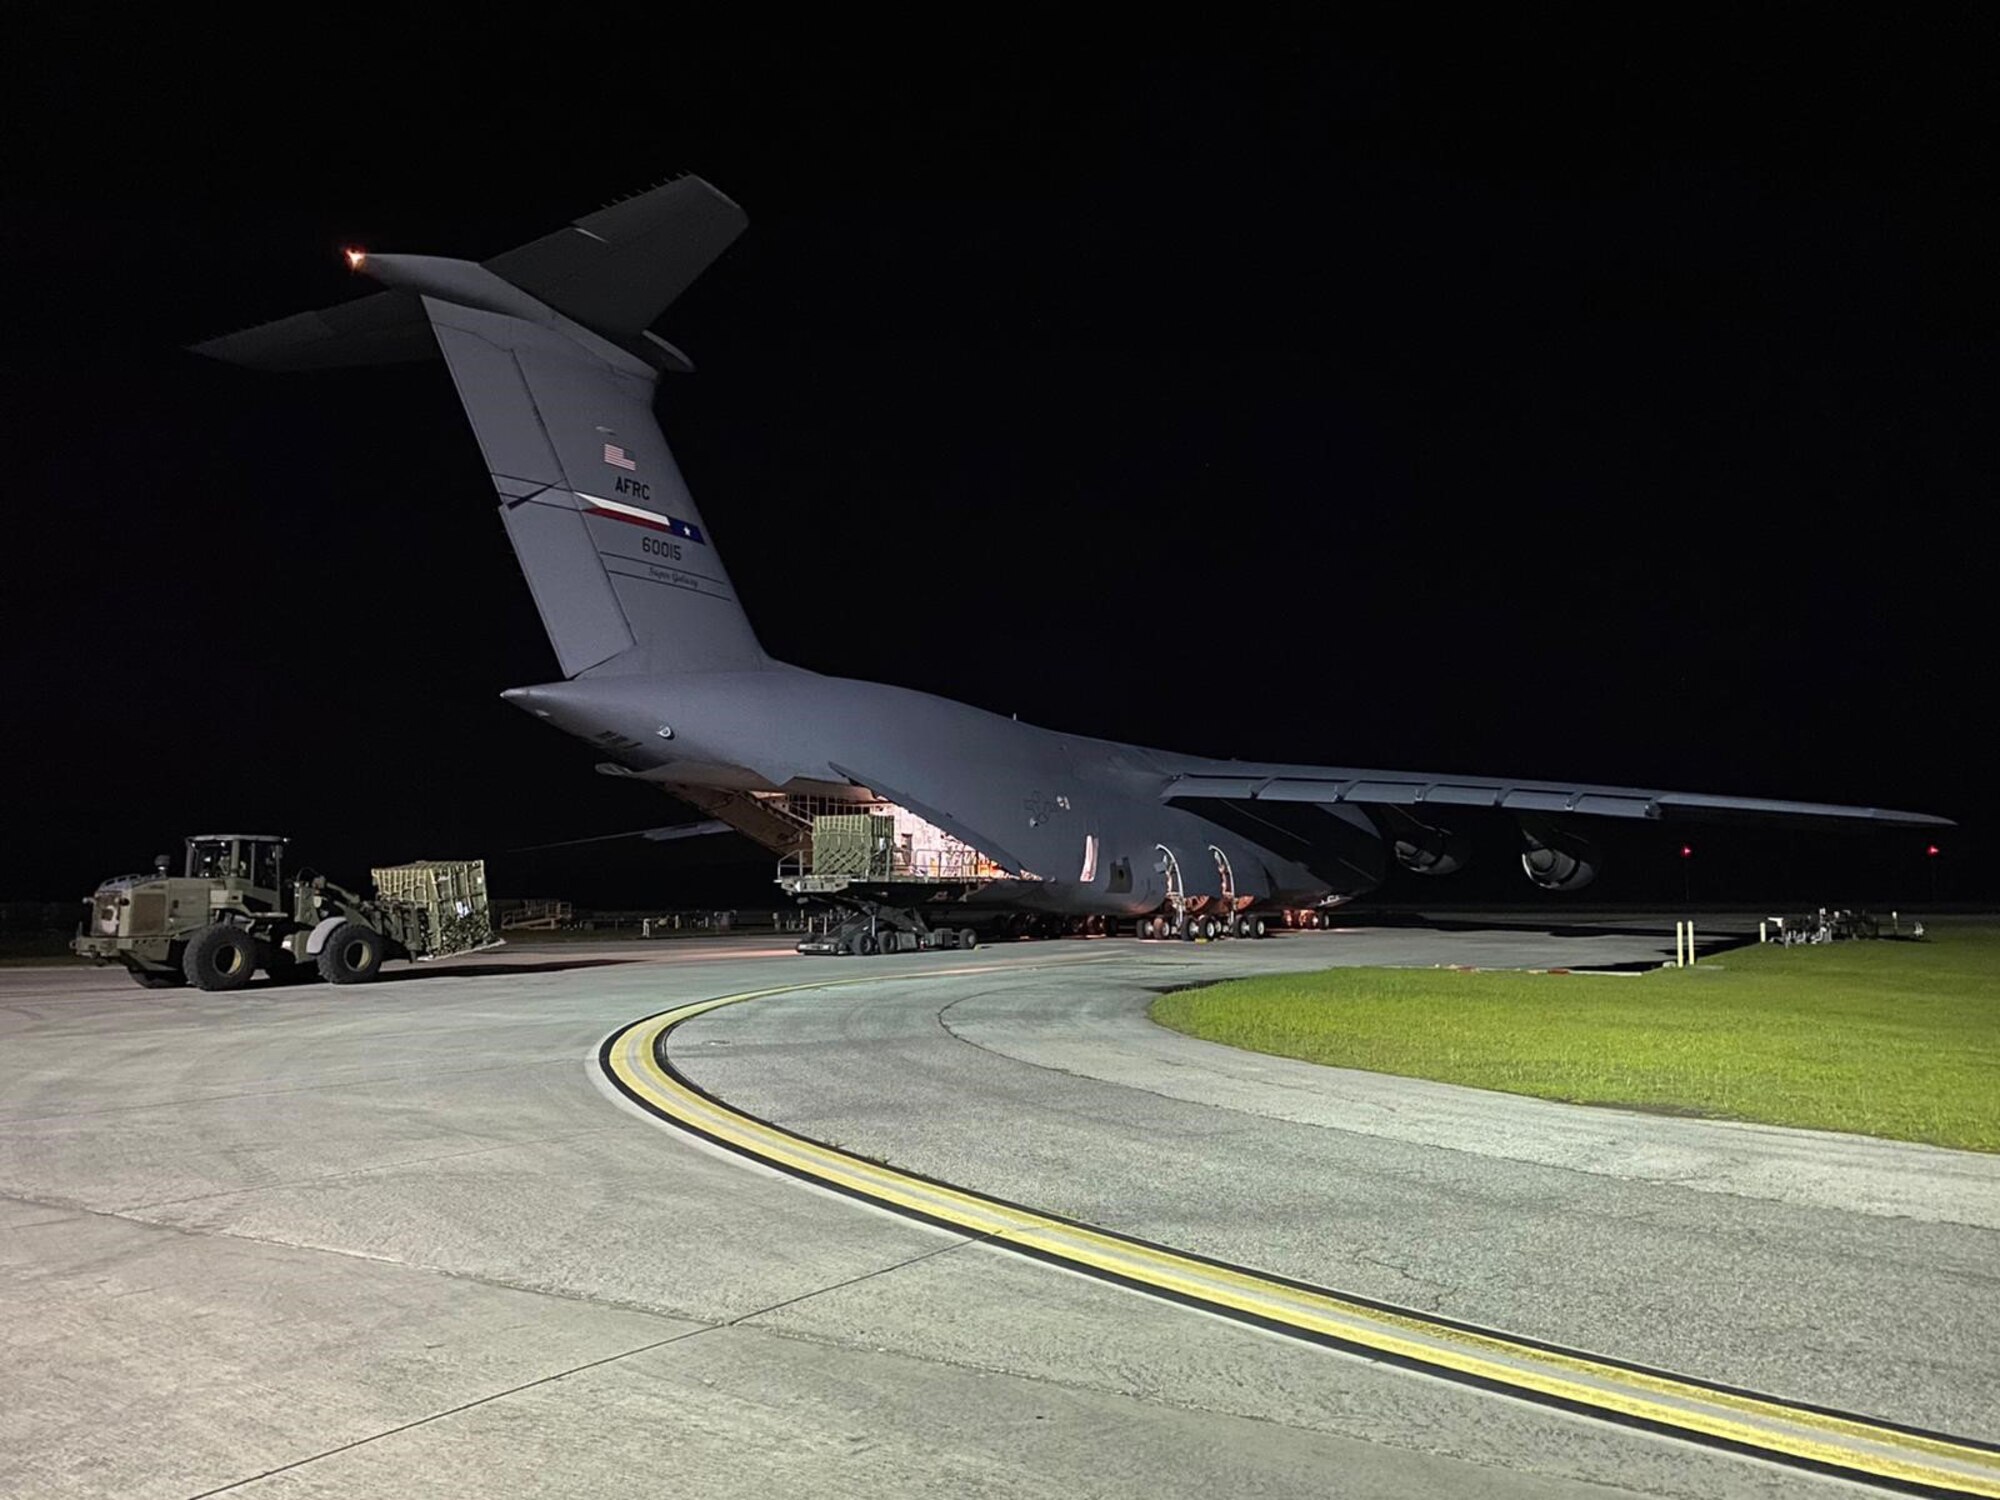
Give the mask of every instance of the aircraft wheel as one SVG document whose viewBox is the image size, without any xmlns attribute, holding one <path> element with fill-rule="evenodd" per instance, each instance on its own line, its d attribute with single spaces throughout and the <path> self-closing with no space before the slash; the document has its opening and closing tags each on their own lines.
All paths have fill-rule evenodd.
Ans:
<svg viewBox="0 0 2000 1500">
<path fill-rule="evenodd" d="M 200 930 L 188 944 L 183 961 L 187 981 L 205 991 L 235 991 L 248 983 L 256 969 L 257 943 L 250 933 L 224 923 L 218 923 Z"/>
<path fill-rule="evenodd" d="M 1261 914 L 1251 919 L 1252 937 L 1262 939 L 1268 937 L 1269 933 L 1267 921 Z"/>
<path fill-rule="evenodd" d="M 384 956 L 384 942 L 379 933 L 353 922 L 343 922 L 328 933 L 317 959 L 318 972 L 331 984 L 351 984 L 371 981 L 379 976 Z"/>
<path fill-rule="evenodd" d="M 856 939 L 856 946 L 858 953 L 862 956 L 874 956 L 878 951 L 880 946 L 876 937 L 872 934 L 864 933 Z"/>
<path fill-rule="evenodd" d="M 128 971 L 134 981 L 142 987 L 150 989 L 160 989 L 184 986 L 188 982 L 184 973 L 168 971 L 157 971 L 134 969 Z"/>
<path fill-rule="evenodd" d="M 969 951 L 978 948 L 978 937 L 974 929 L 966 928 L 960 930 L 958 934 L 958 946 L 963 950 Z"/>
<path fill-rule="evenodd" d="M 892 930 L 882 933 L 879 940 L 880 952 L 885 955 L 893 955 L 901 952 L 902 946 L 900 934 Z"/>
<path fill-rule="evenodd" d="M 1221 927 L 1215 919 L 1211 917 L 1203 919 L 1201 930 L 1201 935 L 1205 940 L 1214 941 L 1221 935 Z"/>
</svg>

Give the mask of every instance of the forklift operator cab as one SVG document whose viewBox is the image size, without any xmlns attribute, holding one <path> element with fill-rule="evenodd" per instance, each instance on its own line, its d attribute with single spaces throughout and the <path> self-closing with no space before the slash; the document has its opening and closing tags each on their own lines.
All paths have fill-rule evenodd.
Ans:
<svg viewBox="0 0 2000 1500">
<path fill-rule="evenodd" d="M 252 888 L 274 892 L 282 889 L 282 861 L 285 838 L 267 835 L 198 835 L 186 839 L 185 874 L 187 878 L 240 881 Z"/>
</svg>

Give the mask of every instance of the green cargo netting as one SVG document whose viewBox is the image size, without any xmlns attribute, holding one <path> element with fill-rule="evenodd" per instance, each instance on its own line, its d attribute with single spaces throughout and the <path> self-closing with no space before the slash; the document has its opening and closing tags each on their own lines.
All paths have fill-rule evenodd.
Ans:
<svg viewBox="0 0 2000 1500">
<path fill-rule="evenodd" d="M 893 874 L 896 827 L 894 817 L 870 814 L 821 815 L 813 820 L 812 851 L 812 873 L 816 876 L 834 875 L 864 878 L 884 878 Z"/>
<path fill-rule="evenodd" d="M 400 939 L 414 956 L 439 957 L 487 946 L 494 941 L 483 860 L 464 861 L 421 861 L 399 866 L 375 868 L 371 873 L 379 903 L 396 909 L 403 932 Z"/>
</svg>

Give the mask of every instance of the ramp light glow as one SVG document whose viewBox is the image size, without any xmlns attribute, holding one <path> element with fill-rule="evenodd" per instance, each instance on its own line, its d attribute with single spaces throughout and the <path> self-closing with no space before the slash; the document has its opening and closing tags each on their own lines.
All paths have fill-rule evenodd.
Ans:
<svg viewBox="0 0 2000 1500">
<path fill-rule="evenodd" d="M 363 248 L 350 246 L 343 249 L 343 256 L 350 270 L 357 271 L 361 270 L 366 260 L 366 252 Z"/>
</svg>

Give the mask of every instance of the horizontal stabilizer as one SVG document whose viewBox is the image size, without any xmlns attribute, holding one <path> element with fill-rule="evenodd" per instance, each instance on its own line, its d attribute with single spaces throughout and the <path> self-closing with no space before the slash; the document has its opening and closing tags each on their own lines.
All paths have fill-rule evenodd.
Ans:
<svg viewBox="0 0 2000 1500">
<path fill-rule="evenodd" d="M 747 217 L 739 206 L 700 178 L 688 174 L 608 206 L 559 231 L 486 260 L 486 268 L 573 320 L 601 333 L 628 338 L 642 334 L 746 228 Z"/>
<path fill-rule="evenodd" d="M 685 373 L 693 367 L 683 353 L 648 328 L 747 226 L 747 217 L 737 205 L 703 180 L 690 174 L 605 207 L 561 230 L 486 260 L 484 270 L 574 324 L 604 337 L 657 370 Z M 196 353 L 257 369 L 307 371 L 435 358 L 440 351 L 416 291 L 406 286 L 256 326 L 193 345 Z M 496 304 L 461 277 L 460 290 L 425 285 L 417 289 L 491 309 Z M 365 272 L 376 262 L 364 251 L 348 251 L 351 266 Z M 504 309 L 534 317 L 532 304 Z M 385 268 L 399 259 L 410 258 L 376 257 Z"/>
<path fill-rule="evenodd" d="M 305 371 L 402 362 L 436 357 L 438 349 L 417 296 L 392 289 L 319 311 L 305 312 L 252 327 L 192 346 L 195 353 L 254 368 L 285 371 Z"/>
</svg>

